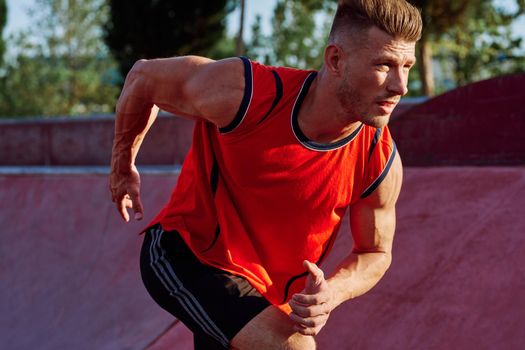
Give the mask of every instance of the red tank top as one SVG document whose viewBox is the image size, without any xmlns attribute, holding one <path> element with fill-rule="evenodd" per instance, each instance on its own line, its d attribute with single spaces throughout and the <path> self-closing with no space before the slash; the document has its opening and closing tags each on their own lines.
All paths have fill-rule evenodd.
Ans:
<svg viewBox="0 0 525 350">
<path fill-rule="evenodd" d="M 165 230 L 176 230 L 202 262 L 245 277 L 265 297 L 274 305 L 283 306 L 293 294 L 301 291 L 304 287 L 306 273 L 301 262 L 306 259 L 319 264 L 329 252 L 347 207 L 373 191 L 387 174 L 395 154 L 395 146 L 387 128 L 377 129 L 363 124 L 352 134 L 336 143 L 324 144 L 311 141 L 299 129 L 297 118 L 303 100 L 317 72 L 265 66 L 242 57 L 245 69 L 245 94 L 235 119 L 226 127 L 219 129 L 209 122 L 198 121 L 195 126 L 192 146 L 185 160 L 176 186 L 169 202 L 151 223 L 160 223 Z"/>
</svg>

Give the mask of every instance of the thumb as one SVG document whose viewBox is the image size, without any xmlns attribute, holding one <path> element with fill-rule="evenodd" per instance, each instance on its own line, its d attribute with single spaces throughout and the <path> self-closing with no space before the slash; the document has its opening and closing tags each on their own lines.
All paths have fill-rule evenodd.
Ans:
<svg viewBox="0 0 525 350">
<path fill-rule="evenodd" d="M 143 218 L 143 213 L 144 213 L 139 191 L 136 192 L 130 195 L 130 196 L 132 203 L 132 208 L 135 214 L 134 215 L 135 220 L 142 220 Z"/>
<path fill-rule="evenodd" d="M 306 260 L 302 263 L 308 273 L 306 284 L 306 294 L 314 294 L 319 292 L 322 286 L 325 281 L 323 272 L 316 264 L 312 263 Z"/>
</svg>

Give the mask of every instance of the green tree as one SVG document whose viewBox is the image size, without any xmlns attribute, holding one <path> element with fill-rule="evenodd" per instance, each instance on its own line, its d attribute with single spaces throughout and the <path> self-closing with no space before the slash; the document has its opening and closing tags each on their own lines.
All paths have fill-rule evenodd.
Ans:
<svg viewBox="0 0 525 350">
<path fill-rule="evenodd" d="M 421 10 L 423 25 L 423 33 L 417 47 L 418 71 L 421 82 L 421 94 L 428 96 L 434 95 L 435 86 L 432 65 L 433 56 L 432 43 L 440 39 L 445 32 L 454 26 L 461 25 L 464 21 L 467 8 L 471 6 L 472 0 L 457 1 L 447 0 L 408 0 Z"/>
<path fill-rule="evenodd" d="M 301 68 L 318 68 L 322 65 L 323 52 L 332 19 L 337 3 L 336 1 L 309 0 L 305 1 L 285 0 L 278 0 L 274 12 L 272 20 L 272 33 L 268 36 L 263 35 L 261 28 L 261 17 L 257 17 L 252 29 L 252 39 L 248 46 L 248 53 L 268 64 L 290 66 Z"/>
<path fill-rule="evenodd" d="M 435 54 L 442 66 L 449 64 L 452 79 L 457 87 L 479 80 L 507 73 L 525 71 L 525 58 L 521 49 L 523 39 L 514 36 L 511 29 L 511 25 L 520 11 L 518 6 L 518 12 L 512 13 L 497 7 L 487 0 L 469 9 L 470 13 L 466 22 L 461 28 L 455 27 L 446 33 L 438 43 L 440 50 Z"/>
<path fill-rule="evenodd" d="M 5 0 L 0 0 L 0 66 L 3 62 L 3 60 L 5 52 L 5 42 L 3 36 L 3 31 L 5 27 L 7 20 L 7 6 Z"/>
<path fill-rule="evenodd" d="M 112 111 L 114 107 L 115 100 L 118 94 L 116 66 L 103 42 L 101 27 L 107 17 L 107 8 L 104 0 L 36 0 L 35 6 L 30 12 L 34 25 L 26 31 L 19 33 L 10 39 L 10 43 L 17 50 L 5 67 L 5 73 L 0 82 L 0 116 L 45 115 L 70 115 Z"/>
<path fill-rule="evenodd" d="M 424 28 L 422 37 L 417 47 L 418 65 L 419 75 L 421 79 L 421 94 L 429 96 L 435 95 L 434 77 L 432 69 L 433 51 L 437 49 L 442 57 L 447 55 L 445 51 L 452 48 L 450 43 L 454 41 L 456 59 L 463 59 L 466 55 L 458 53 L 464 49 L 476 47 L 476 52 L 471 52 L 468 60 L 463 61 L 460 65 L 481 68 L 480 63 L 486 60 L 487 50 L 493 50 L 497 46 L 484 45 L 476 46 L 481 37 L 492 37 L 491 43 L 497 42 L 505 36 L 509 39 L 509 26 L 516 17 L 523 13 L 525 6 L 525 0 L 516 0 L 518 10 L 512 14 L 505 14 L 502 9 L 497 8 L 493 0 L 466 0 L 462 1 L 442 0 L 408 0 L 421 10 Z M 513 50 L 515 43 L 509 41 L 510 47 L 498 47 L 504 51 Z M 458 83 L 463 82 L 458 79 Z M 469 74 L 474 71 L 470 70 Z"/>
<path fill-rule="evenodd" d="M 240 13 L 239 20 L 239 28 L 238 33 L 236 39 L 236 55 L 239 56 L 244 54 L 245 52 L 245 45 L 243 36 L 244 32 L 245 20 L 245 11 L 246 7 L 245 0 L 239 0 L 239 5 L 238 5 Z"/>
<path fill-rule="evenodd" d="M 225 34 L 225 26 L 226 16 L 237 6 L 236 1 L 226 0 L 209 1 L 205 0 L 195 0 L 188 2 L 183 2 L 168 0 L 158 0 L 154 1 L 144 0 L 131 1 L 125 0 L 110 0 L 110 19 L 107 24 L 105 39 L 119 65 L 121 73 L 124 77 L 137 59 L 148 58 L 168 57 L 177 55 L 196 54 L 210 56 L 214 53 L 223 51 L 225 42 L 221 40 Z M 224 46 L 215 51 L 215 47 L 219 43 Z"/>
<path fill-rule="evenodd" d="M 271 50 L 271 46 L 269 43 L 269 37 L 265 36 L 262 31 L 262 18 L 260 14 L 256 14 L 254 23 L 252 24 L 251 33 L 251 40 L 245 44 L 246 54 L 250 57 L 258 60 L 267 64 L 272 63 L 270 56 Z"/>
</svg>

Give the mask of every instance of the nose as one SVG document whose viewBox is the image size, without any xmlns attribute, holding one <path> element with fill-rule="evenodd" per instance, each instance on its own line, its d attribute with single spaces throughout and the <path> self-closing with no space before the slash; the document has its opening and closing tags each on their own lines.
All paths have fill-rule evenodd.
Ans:
<svg viewBox="0 0 525 350">
<path fill-rule="evenodd" d="M 387 90 L 391 93 L 396 95 L 403 96 L 407 94 L 408 90 L 407 86 L 408 78 L 404 71 L 402 69 L 398 70 L 390 70 L 389 78 L 387 86 Z"/>
</svg>

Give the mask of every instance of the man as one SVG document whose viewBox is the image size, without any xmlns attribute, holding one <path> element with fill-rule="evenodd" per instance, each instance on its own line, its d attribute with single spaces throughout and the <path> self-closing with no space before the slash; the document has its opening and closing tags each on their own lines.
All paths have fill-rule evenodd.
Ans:
<svg viewBox="0 0 525 350">
<path fill-rule="evenodd" d="M 137 62 L 128 75 L 117 105 L 116 126 L 110 181 L 113 198 L 122 217 L 129 221 L 128 208 L 132 208 L 138 220 L 144 215 L 139 192 L 140 180 L 134 162 L 142 140 L 160 108 L 176 115 L 197 117 L 192 147 L 185 161 L 171 200 L 147 228 L 141 258 L 141 272 L 147 289 L 158 304 L 186 324 L 193 331 L 196 349 L 315 349 L 314 337 L 327 322 L 330 312 L 340 304 L 365 293 L 377 283 L 389 266 L 395 223 L 395 205 L 402 182 L 401 161 L 386 125 L 395 106 L 407 91 L 408 72 L 415 62 L 415 44 L 421 34 L 421 19 L 418 11 L 403 0 L 348 0 L 339 4 L 325 52 L 323 66 L 319 72 L 264 66 L 242 57 L 215 61 L 200 57 L 184 57 Z M 326 279 L 317 265 L 327 256 L 347 207 L 349 211 L 354 247 L 330 277 Z"/>
</svg>

